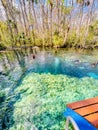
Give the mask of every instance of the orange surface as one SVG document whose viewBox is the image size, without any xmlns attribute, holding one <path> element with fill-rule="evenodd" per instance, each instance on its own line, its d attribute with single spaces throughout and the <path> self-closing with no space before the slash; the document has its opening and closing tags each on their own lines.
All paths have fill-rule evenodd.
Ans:
<svg viewBox="0 0 98 130">
<path fill-rule="evenodd" d="M 68 104 L 67 103 L 67 107 L 71 108 L 73 110 L 79 114 L 84 118 L 87 120 L 97 128 L 98 128 L 98 97 L 94 97 L 96 98 L 92 98 L 85 100 L 83 100 L 81 101 Z"/>
<path fill-rule="evenodd" d="M 76 102 L 68 104 L 67 103 L 67 107 L 71 108 L 72 109 L 76 109 L 80 107 L 86 106 L 96 103 L 98 103 L 98 97 L 94 97 L 96 98 L 91 98 L 89 99 Z"/>
<path fill-rule="evenodd" d="M 94 104 L 96 105 L 93 105 L 85 107 L 78 109 L 75 110 L 76 112 L 82 116 L 88 115 L 93 113 L 98 112 L 98 104 Z"/>
<path fill-rule="evenodd" d="M 94 114 L 89 115 L 84 118 L 86 119 L 97 128 L 98 128 L 98 113 L 94 113 Z"/>
</svg>

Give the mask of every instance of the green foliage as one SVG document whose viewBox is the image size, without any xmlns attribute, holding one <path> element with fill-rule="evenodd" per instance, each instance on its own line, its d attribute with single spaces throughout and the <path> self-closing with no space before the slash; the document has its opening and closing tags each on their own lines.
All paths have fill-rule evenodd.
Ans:
<svg viewBox="0 0 98 130">
<path fill-rule="evenodd" d="M 10 24 L 13 30 L 14 27 L 15 28 L 16 28 L 16 24 L 11 20 L 8 20 L 6 21 L 8 25 Z"/>
<path fill-rule="evenodd" d="M 62 10 L 66 16 L 67 15 L 71 13 L 70 12 L 72 9 L 72 7 L 68 7 L 62 6 Z"/>
<path fill-rule="evenodd" d="M 84 1 L 82 0 L 77 0 L 77 3 L 82 3 Z"/>
<path fill-rule="evenodd" d="M 86 37 L 86 45 L 93 45 L 94 39 L 94 35 L 92 33 L 88 33 L 90 34 Z"/>
<path fill-rule="evenodd" d="M 1 49 L 5 49 L 6 47 L 11 46 L 12 42 L 11 41 L 11 37 L 9 32 L 8 27 L 6 23 L 7 22 L 4 22 L 0 21 L 0 47 Z"/>
<path fill-rule="evenodd" d="M 98 36 L 98 20 L 96 21 L 91 25 L 89 27 L 89 31 L 96 36 Z"/>
<path fill-rule="evenodd" d="M 0 42 L 0 50 L 5 50 L 6 48 L 2 42 Z"/>
<path fill-rule="evenodd" d="M 37 46 L 42 46 L 43 41 L 42 38 L 36 38 L 36 42 L 35 40 Z"/>
<path fill-rule="evenodd" d="M 48 2 L 47 0 L 48 4 L 53 4 L 53 0 L 48 0 Z"/>
<path fill-rule="evenodd" d="M 45 34 L 44 38 L 42 37 L 38 37 L 37 33 L 34 32 L 36 31 L 31 32 L 30 36 L 25 35 L 25 33 L 24 32 L 16 34 L 13 34 L 14 40 L 15 43 L 16 41 L 16 45 L 14 42 L 13 44 L 13 38 L 12 40 L 10 32 L 8 28 L 8 24 L 10 24 L 13 30 L 17 27 L 16 26 L 13 21 L 9 20 L 6 22 L 4 22 L 0 21 L 0 50 L 3 50 L 7 48 L 7 47 L 11 47 L 14 44 L 14 46 L 22 46 L 26 45 L 24 46 L 32 45 L 41 46 L 39 47 L 45 46 L 47 47 L 51 45 L 50 40 L 50 32 L 49 30 L 46 36 Z M 70 33 L 68 33 L 67 39 L 65 45 L 66 43 L 67 47 L 73 47 L 80 46 L 82 47 L 85 39 L 85 45 L 93 46 L 98 45 L 98 21 L 96 21 L 92 23 L 89 27 L 89 31 L 87 36 L 84 40 L 85 29 L 83 26 L 81 30 L 80 28 L 80 32 L 79 36 L 80 34 L 79 38 L 76 34 L 76 30 L 71 30 Z M 60 47 L 63 46 L 64 38 L 64 34 L 63 34 L 60 32 L 55 31 L 52 37 L 53 45 L 54 46 Z M 68 12 L 69 14 L 71 9 L 69 8 L 62 7 L 63 11 L 65 11 L 65 14 L 68 15 Z M 63 25 L 63 29 L 67 30 L 69 25 L 65 24 Z M 58 28 L 58 26 L 55 22 L 54 26 Z M 61 21 L 61 23 L 62 25 L 64 21 Z"/>
<path fill-rule="evenodd" d="M 63 37 L 58 35 L 58 33 L 55 33 L 53 37 L 53 45 L 59 47 L 63 45 Z"/>
<path fill-rule="evenodd" d="M 27 37 L 24 33 L 21 33 L 15 36 L 15 41 L 16 39 L 17 43 L 16 45 L 18 46 L 22 46 L 27 45 L 27 46 L 32 44 L 32 42 L 31 37 Z"/>
<path fill-rule="evenodd" d="M 73 30 L 69 35 L 67 39 L 66 43 L 68 47 L 71 47 L 75 45 L 77 41 L 77 37 L 75 32 Z"/>
</svg>

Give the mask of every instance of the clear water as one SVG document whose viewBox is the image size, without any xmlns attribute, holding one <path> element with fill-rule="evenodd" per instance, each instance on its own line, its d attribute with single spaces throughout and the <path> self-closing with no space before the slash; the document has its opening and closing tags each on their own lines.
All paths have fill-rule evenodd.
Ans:
<svg viewBox="0 0 98 130">
<path fill-rule="evenodd" d="M 91 53 L 83 52 L 82 53 L 60 50 L 58 50 L 58 52 L 53 51 L 55 50 L 49 51 L 39 51 L 38 49 L 38 52 L 32 51 L 28 50 L 8 52 L 1 53 L 0 56 L 0 75 L 2 75 L 12 73 L 15 71 L 15 75 L 12 76 L 18 77 L 19 75 L 19 73 L 21 73 L 24 71 L 28 73 L 30 72 L 43 73 L 59 74 L 68 75 L 68 76 L 80 78 L 85 77 L 89 77 L 98 78 L 98 63 L 97 65 L 98 60 L 98 56 L 97 52 L 95 53 L 89 52 Z M 18 72 L 18 68 L 20 72 Z"/>
<path fill-rule="evenodd" d="M 12 130 L 16 129 L 19 130 L 19 129 L 24 130 L 21 125 L 26 123 L 24 119 L 31 115 L 32 115 L 31 108 L 34 108 L 33 111 L 38 110 L 33 117 L 29 117 L 33 125 L 34 124 L 38 130 L 49 130 L 47 129 L 55 130 L 59 130 L 64 127 L 65 121 L 62 113 L 65 109 L 66 105 L 65 104 L 69 102 L 76 101 L 91 97 L 98 96 L 98 88 L 97 90 L 98 84 L 98 64 L 97 66 L 98 56 L 97 51 L 93 52 L 83 52 L 60 50 L 41 50 L 39 49 L 36 51 L 30 48 L 25 50 L 21 50 L 5 52 L 0 53 L 0 112 L 0 125 L 0 129 L 4 128 Z M 12 129 L 8 128 L 12 126 L 14 127 Z M 13 126 L 13 119 L 15 123 Z M 31 106 L 33 102 L 33 107 Z M 21 112 L 20 110 L 21 107 Z"/>
</svg>

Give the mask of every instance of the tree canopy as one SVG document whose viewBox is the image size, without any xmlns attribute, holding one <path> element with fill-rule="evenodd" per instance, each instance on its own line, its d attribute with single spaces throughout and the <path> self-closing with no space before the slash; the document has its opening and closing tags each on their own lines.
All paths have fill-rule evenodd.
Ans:
<svg viewBox="0 0 98 130">
<path fill-rule="evenodd" d="M 97 34 L 89 28 L 94 25 L 95 30 L 97 30 L 98 10 L 98 0 L 12 0 L 0 0 L 0 6 L 1 10 L 0 15 L 1 15 L 0 22 L 0 45 L 7 47 L 27 46 L 31 45 L 36 46 L 34 45 L 41 46 L 47 46 L 66 47 L 66 46 L 73 47 L 78 47 L 91 46 L 92 41 L 94 41 Z M 98 42 L 95 42 L 95 43 L 97 47 Z"/>
</svg>

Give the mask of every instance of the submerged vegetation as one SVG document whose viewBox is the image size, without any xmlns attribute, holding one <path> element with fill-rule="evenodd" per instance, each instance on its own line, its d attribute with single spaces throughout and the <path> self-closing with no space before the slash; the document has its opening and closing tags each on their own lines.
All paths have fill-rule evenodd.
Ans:
<svg viewBox="0 0 98 130">
<path fill-rule="evenodd" d="M 0 50 L 8 48 L 28 46 L 38 46 L 43 47 L 47 46 L 47 47 L 51 46 L 58 47 L 66 47 L 85 48 L 98 48 L 98 13 L 97 15 L 98 9 L 98 1 L 96 0 L 76 0 L 78 1 L 70 0 L 71 1 L 65 0 L 18 0 L 20 1 L 15 0 L 11 1 L 5 0 L 0 0 L 0 5 L 1 9 L 0 16 L 1 14 L 0 21 Z"/>
<path fill-rule="evenodd" d="M 11 124 L 10 129 L 11 130 L 31 130 L 31 128 L 37 130 L 64 130 L 65 124 L 65 119 L 63 113 L 64 112 L 66 107 L 66 103 L 73 102 L 71 101 L 76 101 L 88 98 L 93 97 L 98 95 L 98 87 L 97 89 L 98 84 L 98 80 L 96 80 L 92 78 L 82 78 L 82 79 L 67 77 L 69 76 L 59 75 L 45 74 L 29 73 L 24 78 L 21 84 L 15 89 L 14 93 L 15 97 L 14 97 L 10 100 L 14 100 L 18 101 L 14 103 L 13 108 L 13 115 L 11 115 L 9 124 Z"/>
</svg>

